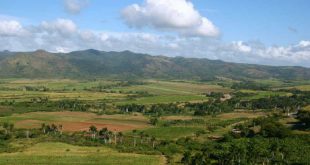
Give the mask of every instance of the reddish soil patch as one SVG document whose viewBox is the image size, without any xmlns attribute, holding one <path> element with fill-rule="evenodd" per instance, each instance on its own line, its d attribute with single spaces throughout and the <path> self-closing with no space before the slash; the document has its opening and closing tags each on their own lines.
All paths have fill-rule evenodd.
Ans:
<svg viewBox="0 0 310 165">
<path fill-rule="evenodd" d="M 252 112 L 245 113 L 247 112 L 233 112 L 229 113 L 224 113 L 219 115 L 220 118 L 225 119 L 243 118 L 255 118 L 266 115 L 266 114 L 262 112 L 250 113 Z"/>
<path fill-rule="evenodd" d="M 142 125 L 138 125 L 118 124 L 109 124 L 90 122 L 58 122 L 60 121 L 52 122 L 45 122 L 37 120 L 23 120 L 15 123 L 16 127 L 21 128 L 38 128 L 40 127 L 42 123 L 51 124 L 62 125 L 63 127 L 63 131 L 69 132 L 84 131 L 88 131 L 89 127 L 92 125 L 96 126 L 98 130 L 105 128 L 109 129 L 111 131 L 118 131 L 116 132 L 126 131 L 145 128 L 146 127 Z"/>
<path fill-rule="evenodd" d="M 38 120 L 21 120 L 23 121 L 18 121 L 15 123 L 16 127 L 21 128 L 29 128 L 40 127 L 43 122 Z"/>
<path fill-rule="evenodd" d="M 132 130 L 136 129 L 143 128 L 143 126 L 134 125 L 130 125 L 114 124 L 104 124 L 100 123 L 84 122 L 57 122 L 57 124 L 59 124 L 63 125 L 63 130 L 66 131 L 70 132 L 81 131 L 88 131 L 89 127 L 92 125 L 96 126 L 98 130 L 103 128 L 107 128 L 112 131 L 118 131 L 116 132 Z"/>
</svg>

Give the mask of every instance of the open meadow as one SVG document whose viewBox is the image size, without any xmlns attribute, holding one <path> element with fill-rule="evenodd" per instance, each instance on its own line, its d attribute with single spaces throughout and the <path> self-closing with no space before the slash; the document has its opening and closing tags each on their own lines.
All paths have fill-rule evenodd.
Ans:
<svg viewBox="0 0 310 165">
<path fill-rule="evenodd" d="M 54 164 L 61 165 L 84 164 L 92 165 L 105 164 L 114 164 L 131 165 L 133 164 L 138 165 L 142 165 L 146 164 L 151 165 L 161 165 L 165 164 L 165 159 L 163 156 L 155 155 L 148 155 L 125 153 L 120 153 L 112 149 L 105 147 L 87 147 L 75 146 L 63 143 L 56 143 L 49 142 L 45 143 L 38 143 L 31 147 L 16 153 L 0 153 L 0 164 L 21 165 L 35 164 L 54 165 Z"/>
</svg>

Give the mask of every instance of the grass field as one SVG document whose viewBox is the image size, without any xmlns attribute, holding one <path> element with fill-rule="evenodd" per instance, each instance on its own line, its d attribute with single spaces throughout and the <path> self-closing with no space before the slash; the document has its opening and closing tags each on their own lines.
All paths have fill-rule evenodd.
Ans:
<svg viewBox="0 0 310 165">
<path fill-rule="evenodd" d="M 181 137 L 192 136 L 193 136 L 195 132 L 203 130 L 203 128 L 201 127 L 184 127 L 179 126 L 175 127 L 162 127 L 150 128 L 143 131 L 147 134 L 155 137 L 162 140 L 175 140 Z"/>
<path fill-rule="evenodd" d="M 201 102 L 206 101 L 209 99 L 205 96 L 201 95 L 161 95 L 157 96 L 154 96 L 137 98 L 132 100 L 128 100 L 120 101 L 116 104 L 133 104 L 131 103 L 140 104 L 149 104 L 166 103 L 184 102 L 192 102 L 190 101 Z"/>
<path fill-rule="evenodd" d="M 116 86 L 112 86 L 118 83 L 118 81 L 99 80 L 93 81 L 83 81 L 64 79 L 54 79 L 50 80 L 42 79 L 33 80 L 27 79 L 4 79 L 0 81 L 0 87 L 1 91 L 0 96 L 0 102 L 13 100 L 17 102 L 30 101 L 32 98 L 45 97 L 52 101 L 63 100 L 82 100 L 86 101 L 107 100 L 111 100 L 118 104 L 128 104 L 132 103 L 143 104 L 168 103 L 175 102 L 202 101 L 207 101 L 208 98 L 203 94 L 213 91 L 214 92 L 227 92 L 231 91 L 230 89 L 221 87 L 221 86 L 202 83 L 179 82 L 165 81 L 145 80 L 143 85 Z M 100 86 L 105 86 L 110 84 L 111 88 L 109 90 L 114 92 L 101 91 L 101 92 L 88 91 L 90 89 Z M 147 92 L 152 96 L 145 96 L 130 98 L 130 92 L 142 92 L 140 91 Z M 34 87 L 39 91 L 31 91 L 25 90 L 28 87 Z M 44 87 L 49 89 L 46 91 L 40 90 Z"/>
<path fill-rule="evenodd" d="M 263 98 L 271 96 L 278 96 L 276 95 L 283 96 L 287 96 L 291 95 L 291 93 L 283 92 L 267 91 L 262 91 L 246 90 L 240 90 L 240 92 L 254 94 L 253 96 L 244 97 L 247 99 L 256 99 Z"/>
<path fill-rule="evenodd" d="M 0 99 L 2 102 L 8 100 L 13 100 L 17 102 L 28 101 L 29 101 L 33 98 L 44 97 L 50 98 L 48 99 L 52 101 L 63 100 L 84 100 L 89 101 L 113 99 L 114 100 L 120 100 L 125 99 L 127 95 L 118 93 L 114 93 L 94 92 L 82 91 L 78 92 L 74 91 L 56 92 L 50 92 L 30 91 L 1 91 L 0 95 Z"/>
<path fill-rule="evenodd" d="M 83 81 L 67 79 L 1 79 L 0 82 L 0 88 L 5 88 L 15 90 L 23 90 L 23 88 L 27 86 L 30 87 L 45 87 L 50 89 L 51 90 L 74 90 L 78 91 L 93 87 L 95 87 L 99 85 L 108 85 L 115 84 L 119 81 L 97 80 L 99 81 L 86 81 L 88 80 Z"/>
<path fill-rule="evenodd" d="M 39 128 L 42 123 L 50 124 L 54 123 L 55 124 L 59 124 L 63 125 L 63 130 L 72 132 L 73 131 L 79 131 L 88 130 L 91 125 L 95 125 L 99 129 L 105 127 L 113 131 L 126 131 L 136 129 L 142 129 L 150 126 L 147 118 L 143 116 L 125 115 L 97 115 L 92 113 L 76 112 L 71 112 L 67 111 L 65 112 L 35 112 L 20 114 L 15 114 L 11 116 L 3 117 L 0 118 L 0 122 L 10 122 L 15 124 L 16 128 Z"/>
<path fill-rule="evenodd" d="M 163 81 L 148 80 L 146 84 L 144 85 L 133 86 L 124 88 L 118 88 L 118 89 L 126 91 L 135 90 L 143 90 L 156 95 L 195 95 L 210 92 L 227 92 L 231 91 L 230 89 L 221 87 L 222 86 L 208 84 L 204 83 L 197 83 L 183 82 Z"/>
<path fill-rule="evenodd" d="M 165 164 L 165 158 L 162 156 L 150 155 L 146 155 L 126 153 L 120 153 L 112 149 L 104 147 L 82 147 L 61 143 L 40 143 L 35 145 L 20 152 L 12 153 L 0 153 L 0 165 L 24 165 L 33 164 L 55 165 L 53 164 L 62 165 L 70 165 L 74 164 L 85 165 L 111 164 L 116 165 L 146 165 L 144 164 L 152 165 L 156 165 Z"/>
<path fill-rule="evenodd" d="M 285 88 L 288 89 L 292 89 L 293 88 L 298 89 L 304 91 L 310 91 L 310 85 L 298 85 L 300 86 L 296 86 Z"/>
</svg>

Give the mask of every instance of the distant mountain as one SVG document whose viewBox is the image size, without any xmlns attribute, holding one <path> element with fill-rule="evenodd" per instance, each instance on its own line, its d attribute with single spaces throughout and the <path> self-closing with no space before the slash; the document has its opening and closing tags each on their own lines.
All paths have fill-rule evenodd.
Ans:
<svg viewBox="0 0 310 165">
<path fill-rule="evenodd" d="M 193 58 L 174 57 L 176 58 L 161 56 L 152 56 L 145 54 L 134 53 L 129 51 L 117 52 L 107 52 L 90 49 L 89 50 L 70 52 L 72 53 L 50 53 L 43 50 L 39 50 L 34 52 L 7 52 L 9 51 L 0 52 L 0 77 L 7 78 L 15 77 L 32 78 L 61 78 L 65 77 L 72 78 L 110 77 L 121 78 L 151 78 L 174 79 L 186 79 L 209 80 L 218 77 L 223 77 L 235 79 L 245 79 L 249 78 L 258 79 L 274 78 L 281 79 L 310 79 L 310 69 L 301 67 L 281 67 L 258 65 L 230 63 L 217 60 L 213 60 Z"/>
</svg>

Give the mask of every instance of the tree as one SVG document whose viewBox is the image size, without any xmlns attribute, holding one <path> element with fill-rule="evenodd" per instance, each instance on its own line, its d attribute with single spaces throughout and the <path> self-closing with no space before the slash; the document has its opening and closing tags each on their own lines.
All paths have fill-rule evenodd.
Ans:
<svg viewBox="0 0 310 165">
<path fill-rule="evenodd" d="M 44 123 L 41 124 L 41 129 L 43 132 L 43 134 L 46 134 L 46 124 Z"/>
<path fill-rule="evenodd" d="M 118 132 L 118 134 L 119 140 L 122 145 L 123 142 L 123 133 L 122 132 Z"/>
<path fill-rule="evenodd" d="M 310 125 L 310 110 L 300 110 L 297 115 L 297 118 L 307 126 L 305 127 L 308 127 L 309 129 Z"/>
<path fill-rule="evenodd" d="M 105 143 L 107 143 L 107 139 L 108 141 L 110 139 L 109 132 L 107 128 L 102 128 L 99 132 L 100 139 L 101 138 L 103 138 Z"/>
<path fill-rule="evenodd" d="M 63 124 L 62 126 L 61 123 L 58 127 L 60 132 L 60 135 L 62 135 Z"/>
<path fill-rule="evenodd" d="M 151 138 L 152 143 L 152 147 L 155 148 L 155 146 L 156 138 L 154 137 Z"/>
<path fill-rule="evenodd" d="M 89 130 L 92 134 L 92 138 L 95 139 L 96 137 L 97 132 L 97 128 L 93 125 L 92 124 L 89 128 Z"/>
<path fill-rule="evenodd" d="M 291 131 L 282 124 L 278 122 L 271 119 L 272 120 L 268 119 L 261 123 L 261 131 L 260 131 L 263 136 L 268 137 L 273 137 L 284 138 L 288 136 L 289 136 L 290 132 Z"/>
<path fill-rule="evenodd" d="M 13 132 L 14 126 L 14 124 L 6 122 L 4 124 L 3 122 L 3 127 L 5 130 L 5 134 L 9 134 L 12 130 Z"/>
<path fill-rule="evenodd" d="M 183 154 L 182 160 L 181 158 L 181 163 L 183 163 L 185 165 L 190 165 L 191 163 L 191 154 L 192 156 L 191 152 L 187 151 Z"/>
<path fill-rule="evenodd" d="M 58 131 L 58 127 L 54 124 L 52 124 L 51 127 L 51 129 L 54 133 L 55 135 Z"/>
<path fill-rule="evenodd" d="M 143 143 L 143 139 L 145 135 L 143 131 L 142 131 L 139 133 L 140 137 L 140 143 L 142 144 Z"/>
<path fill-rule="evenodd" d="M 150 119 L 150 123 L 155 126 L 156 126 L 158 122 L 158 118 L 156 117 L 154 117 Z"/>
</svg>

